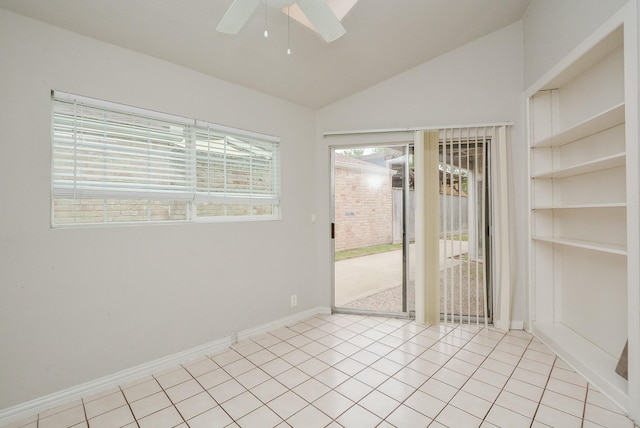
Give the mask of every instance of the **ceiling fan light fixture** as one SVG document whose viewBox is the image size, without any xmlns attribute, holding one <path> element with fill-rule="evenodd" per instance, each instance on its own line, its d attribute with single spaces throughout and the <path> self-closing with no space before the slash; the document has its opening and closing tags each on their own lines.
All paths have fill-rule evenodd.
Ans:
<svg viewBox="0 0 640 428">
<path fill-rule="evenodd" d="M 287 7 L 287 55 L 291 55 L 290 42 L 290 20 L 289 7 Z"/>
<path fill-rule="evenodd" d="M 269 6 L 270 6 L 274 8 L 285 10 L 296 2 L 296 0 L 269 0 Z"/>
<path fill-rule="evenodd" d="M 263 35 L 266 38 L 268 38 L 268 1 L 266 0 L 264 0 L 264 4 L 265 24 L 265 29 Z"/>
<path fill-rule="evenodd" d="M 340 12 L 342 18 L 358 0 L 263 0 L 265 11 L 265 27 L 264 36 L 268 37 L 267 19 L 268 7 L 281 6 L 288 8 L 294 4 L 300 11 L 308 22 L 307 26 L 317 32 L 327 43 L 332 42 L 346 33 L 345 29 L 331 7 L 329 3 Z M 248 20 L 259 4 L 260 0 L 234 0 L 217 27 L 217 31 L 228 34 L 237 34 Z M 348 2 L 351 6 L 345 9 L 344 2 Z"/>
<path fill-rule="evenodd" d="M 341 21 L 359 0 L 324 0 L 327 5 L 333 12 L 338 20 Z M 294 3 L 290 7 L 290 16 L 300 23 L 316 32 L 319 32 L 317 30 L 303 12 L 298 5 Z M 285 7 L 281 10 L 286 13 Z"/>
</svg>

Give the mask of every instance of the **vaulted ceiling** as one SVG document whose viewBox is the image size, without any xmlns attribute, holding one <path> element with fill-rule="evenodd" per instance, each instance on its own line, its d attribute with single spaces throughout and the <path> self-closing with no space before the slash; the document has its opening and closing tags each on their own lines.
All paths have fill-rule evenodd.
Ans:
<svg viewBox="0 0 640 428">
<path fill-rule="evenodd" d="M 0 0 L 0 7 L 96 39 L 175 63 L 206 74 L 313 108 L 319 108 L 346 97 L 519 20 L 523 17 L 530 0 L 360 0 L 341 22 L 348 33 L 332 43 L 325 43 L 319 35 L 294 20 L 290 24 L 291 55 L 287 55 L 287 15 L 271 8 L 267 14 L 269 38 L 262 37 L 265 26 L 264 7 L 259 6 L 239 34 L 231 36 L 218 33 L 215 28 L 233 0 Z"/>
</svg>

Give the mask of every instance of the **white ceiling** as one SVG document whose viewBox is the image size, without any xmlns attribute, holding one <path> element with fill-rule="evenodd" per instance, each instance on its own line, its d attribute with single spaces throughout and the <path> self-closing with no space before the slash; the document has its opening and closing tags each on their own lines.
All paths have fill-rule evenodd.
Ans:
<svg viewBox="0 0 640 428">
<path fill-rule="evenodd" d="M 471 41 L 522 19 L 530 0 L 360 0 L 342 21 L 348 33 L 328 45 L 319 35 L 291 19 L 291 56 L 287 56 L 287 16 L 273 8 L 268 10 L 269 39 L 262 37 L 265 24 L 264 7 L 260 6 L 237 37 L 216 33 L 216 26 L 233 0 L 0 0 L 0 7 L 21 14 L 100 40 L 185 66 L 203 73 L 313 108 L 318 108 L 344 98 Z"/>
</svg>

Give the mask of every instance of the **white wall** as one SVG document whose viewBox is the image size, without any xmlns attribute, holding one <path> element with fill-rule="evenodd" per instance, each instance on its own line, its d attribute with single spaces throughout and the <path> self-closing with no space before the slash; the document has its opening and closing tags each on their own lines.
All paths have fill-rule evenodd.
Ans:
<svg viewBox="0 0 640 428">
<path fill-rule="evenodd" d="M 314 227 L 309 220 L 316 199 L 312 197 L 315 141 L 313 111 L 170 64 L 156 59 L 96 41 L 0 10 L 0 256 L 0 409 L 11 406 L 229 335 L 233 331 L 245 329 L 292 314 L 288 295 L 298 294 L 298 311 L 329 303 L 320 297 L 315 278 Z M 280 136 L 282 159 L 282 221 L 68 229 L 50 230 L 50 90 L 60 90 Z"/>
<path fill-rule="evenodd" d="M 625 4 L 629 1 L 627 0 L 533 0 L 530 5 L 523 19 L 524 37 L 524 77 L 525 89 L 531 85 L 580 43 Z"/>
<path fill-rule="evenodd" d="M 336 143 L 334 138 L 322 138 L 322 132 L 368 129 L 477 124 L 501 122 L 513 122 L 511 149 L 514 185 L 513 208 L 517 219 L 526 219 L 526 178 L 524 174 L 525 152 L 522 125 L 522 24 L 518 22 L 448 53 L 348 98 L 320 110 L 317 116 L 318 145 L 316 155 L 317 180 L 316 184 L 319 219 L 325 224 L 329 222 L 330 188 L 329 146 Z M 527 320 L 525 259 L 526 227 L 524 221 L 517 221 L 514 239 L 517 259 L 514 287 L 514 303 L 513 320 Z M 317 253 L 321 283 L 331 284 L 330 242 L 328 228 L 319 232 Z"/>
<path fill-rule="evenodd" d="M 627 0 L 534 0 L 523 20 L 323 109 L 313 111 L 143 55 L 82 37 L 0 9 L 0 202 L 0 409 L 174 353 L 289 314 L 289 294 L 298 294 L 299 310 L 329 304 L 331 277 L 329 226 L 329 147 L 333 140 L 320 137 L 324 131 L 396 127 L 459 125 L 503 121 L 513 121 L 511 159 L 514 172 L 513 200 L 516 220 L 526 218 L 525 142 L 523 137 L 521 92 L 624 4 Z M 50 92 L 51 88 L 280 136 L 282 140 L 283 221 L 260 223 L 235 223 L 52 230 L 49 226 L 50 174 Z M 517 258 L 513 320 L 526 320 L 526 230 L 523 222 L 518 220 L 514 238 Z M 310 214 L 317 210 L 318 224 L 310 224 Z"/>
</svg>

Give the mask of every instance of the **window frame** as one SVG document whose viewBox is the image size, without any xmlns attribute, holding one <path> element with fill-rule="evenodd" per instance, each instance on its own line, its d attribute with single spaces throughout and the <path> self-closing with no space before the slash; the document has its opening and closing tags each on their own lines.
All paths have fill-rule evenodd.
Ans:
<svg viewBox="0 0 640 428">
<path fill-rule="evenodd" d="M 259 221 L 281 220 L 281 157 L 279 137 L 136 107 L 53 90 L 51 94 L 51 123 L 50 228 L 102 227 L 196 223 Z M 143 178 L 141 186 L 136 179 L 136 173 L 144 172 L 144 167 L 137 169 L 131 155 L 125 166 L 135 171 L 117 176 L 117 172 L 98 174 L 107 177 L 102 181 L 78 170 L 75 165 L 80 157 L 78 145 L 90 143 L 76 143 L 77 136 L 88 131 L 75 123 L 77 116 L 76 106 L 105 113 L 105 129 L 109 126 L 110 115 L 120 115 L 127 119 L 157 121 L 166 127 L 180 127 L 183 136 L 184 147 L 180 155 L 185 157 L 184 177 L 179 166 L 175 173 L 180 176 L 176 179 L 187 184 L 176 190 L 164 189 L 156 194 L 148 188 L 154 187 L 150 178 Z M 236 153 L 237 174 L 249 176 L 249 189 L 241 188 L 232 194 L 227 187 L 212 187 L 211 179 L 207 180 L 206 193 L 201 192 L 198 174 L 223 176 L 225 185 L 230 176 L 226 166 L 232 162 L 231 156 L 217 154 L 224 170 L 213 171 L 209 162 L 204 170 L 198 156 L 205 152 L 207 158 L 214 156 L 209 144 L 205 151 L 198 151 L 199 139 L 204 133 L 223 138 L 226 146 L 228 140 L 233 139 L 246 145 L 249 149 L 243 153 Z M 92 199 L 102 201 L 102 221 L 61 222 L 56 215 L 56 201 L 64 200 L 71 204 Z M 125 221 L 115 220 L 108 215 L 109 201 L 149 201 L 139 220 Z M 161 200 L 169 203 L 186 202 L 184 218 L 176 219 L 151 219 L 153 205 Z M 104 136 L 105 154 L 91 155 L 89 162 L 102 159 L 106 165 L 115 159 L 108 152 L 119 144 L 130 144 L 131 133 L 111 145 Z M 264 149 L 262 161 L 257 164 L 262 166 L 262 177 L 268 183 L 255 192 L 252 179 L 255 174 L 254 158 L 261 145 Z M 64 142 L 63 130 L 69 130 L 69 125 L 63 125 L 65 119 L 73 118 L 73 143 Z M 198 215 L 198 208 L 203 206 L 204 202 L 214 205 L 213 215 Z M 229 208 L 246 207 L 248 214 L 230 215 Z M 174 173 L 174 168 L 166 158 L 162 158 L 164 170 L 160 171 Z M 114 190 L 114 180 L 122 180 L 124 175 L 125 181 L 122 190 Z M 74 164 L 72 174 L 63 168 L 65 162 Z M 268 205 L 267 213 L 259 214 L 259 205 Z M 122 119 L 117 125 L 140 126 Z M 73 113 L 63 111 L 73 105 Z M 88 187 L 75 187 L 79 182 Z M 72 144 L 74 149 L 71 155 L 69 148 Z M 149 160 L 151 155 L 141 158 Z M 125 179 L 132 176 L 130 183 Z"/>
</svg>

